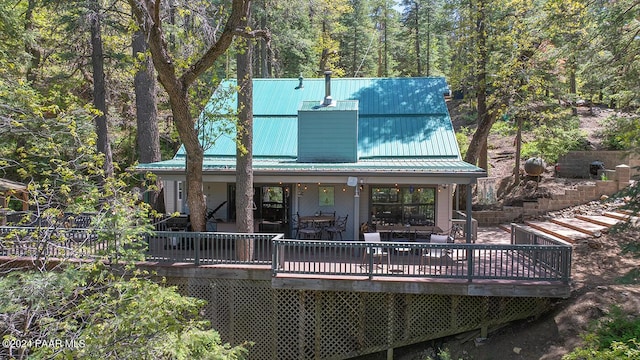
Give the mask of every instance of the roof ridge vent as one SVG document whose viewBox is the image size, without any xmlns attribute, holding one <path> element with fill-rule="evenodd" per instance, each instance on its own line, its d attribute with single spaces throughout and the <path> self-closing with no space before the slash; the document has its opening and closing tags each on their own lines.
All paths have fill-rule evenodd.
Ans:
<svg viewBox="0 0 640 360">
<path fill-rule="evenodd" d="M 336 102 L 332 99 L 331 94 L 331 77 L 332 71 L 328 70 L 327 69 L 324 73 L 325 77 L 325 96 L 321 104 L 323 106 L 336 106 Z"/>
</svg>

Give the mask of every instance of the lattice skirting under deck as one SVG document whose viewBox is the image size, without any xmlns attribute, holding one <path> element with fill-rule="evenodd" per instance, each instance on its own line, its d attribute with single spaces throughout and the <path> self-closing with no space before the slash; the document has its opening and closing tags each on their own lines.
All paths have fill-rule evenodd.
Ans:
<svg viewBox="0 0 640 360">
<path fill-rule="evenodd" d="M 250 350 L 250 359 L 262 360 L 267 359 L 290 360 L 311 359 L 346 359 L 356 356 L 416 343 L 480 328 L 493 326 L 543 313 L 549 307 L 549 299 L 525 297 L 484 297 L 417 294 L 402 294 L 332 291 L 317 291 L 272 289 L 270 281 L 202 278 L 168 278 L 166 284 L 176 286 L 182 294 L 203 299 L 209 302 L 204 312 L 214 328 L 221 333 L 223 341 L 234 345 L 247 341 L 255 343 Z"/>
</svg>

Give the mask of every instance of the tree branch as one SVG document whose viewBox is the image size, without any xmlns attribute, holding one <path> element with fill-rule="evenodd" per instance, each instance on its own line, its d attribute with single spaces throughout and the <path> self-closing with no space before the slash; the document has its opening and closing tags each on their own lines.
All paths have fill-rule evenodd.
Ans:
<svg viewBox="0 0 640 360">
<path fill-rule="evenodd" d="M 258 29 L 251 31 L 247 31 L 244 29 L 239 29 L 241 28 L 237 29 L 236 30 L 234 34 L 241 37 L 245 38 L 249 38 L 253 39 L 258 38 L 262 38 L 266 40 L 267 44 L 269 44 L 271 39 L 271 34 L 269 30 L 267 29 Z"/>
<path fill-rule="evenodd" d="M 249 0 L 233 0 L 231 13 L 226 23 L 223 31 L 218 39 L 207 51 L 204 55 L 184 72 L 180 78 L 181 83 L 186 87 L 193 83 L 203 72 L 212 66 L 216 59 L 222 55 L 227 50 L 236 34 L 236 30 L 242 23 L 243 19 L 247 16 L 250 4 Z"/>
</svg>

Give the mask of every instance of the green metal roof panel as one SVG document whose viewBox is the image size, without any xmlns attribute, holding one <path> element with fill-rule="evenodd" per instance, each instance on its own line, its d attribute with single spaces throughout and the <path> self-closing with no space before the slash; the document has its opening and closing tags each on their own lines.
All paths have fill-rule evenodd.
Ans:
<svg viewBox="0 0 640 360">
<path fill-rule="evenodd" d="M 421 77 L 419 78 L 331 78 L 331 95 L 334 100 L 357 100 L 359 104 L 359 113 L 363 115 L 382 115 L 389 114 L 400 115 L 423 114 L 447 114 L 448 110 L 442 96 L 449 90 L 444 78 L 438 77 Z M 299 83 L 298 79 L 253 79 L 254 103 L 254 115 L 272 116 L 295 115 L 302 101 L 315 101 L 319 103 L 325 98 L 325 78 L 311 78 L 303 80 L 303 88 L 296 89 Z M 229 80 L 221 83 L 221 89 L 227 89 L 236 85 L 235 80 Z M 236 108 L 236 96 L 226 99 L 230 108 Z M 229 93 L 226 91 L 218 91 L 217 93 Z"/>
<path fill-rule="evenodd" d="M 298 111 L 308 111 L 312 112 L 321 111 L 353 111 L 358 110 L 358 101 L 348 100 L 341 100 L 339 101 L 334 101 L 333 105 L 327 106 L 321 105 L 321 103 L 317 101 L 303 101 Z"/>
<path fill-rule="evenodd" d="M 298 122 L 297 117 L 254 117 L 253 156 L 258 157 L 297 157 L 297 142 Z M 224 134 L 215 140 L 215 145 L 205 148 L 205 157 L 210 156 L 236 156 L 235 130 L 228 134 Z M 185 151 L 182 145 L 175 156 L 184 156 Z"/>
<path fill-rule="evenodd" d="M 358 134 L 359 138 L 359 144 L 358 152 L 360 159 L 380 157 L 436 157 L 459 158 L 459 150 L 451 122 L 449 117 L 445 115 L 436 115 L 434 116 L 408 116 L 386 117 L 372 117 L 360 118 Z"/>
<path fill-rule="evenodd" d="M 448 116 L 441 115 L 437 116 L 377 117 L 361 117 L 358 121 L 358 155 L 359 159 L 382 157 L 436 157 L 459 158 L 459 152 L 457 142 Z M 254 157 L 298 157 L 298 121 L 296 117 L 254 117 Z M 214 146 L 206 149 L 205 156 L 236 156 L 236 146 L 233 134 L 223 135 L 217 139 Z M 184 150 L 182 146 L 177 155 L 184 155 Z"/>
<path fill-rule="evenodd" d="M 345 109 L 313 109 L 324 97 L 325 79 L 304 79 L 304 89 L 295 89 L 298 84 L 298 79 L 254 79 L 254 170 L 259 171 L 292 171 L 298 173 L 318 171 L 354 171 L 424 173 L 469 173 L 476 177 L 486 173 L 482 169 L 462 161 L 443 95 L 448 89 L 444 78 L 409 78 L 389 79 L 355 78 L 351 79 L 333 78 L 331 82 L 331 97 L 338 102 L 335 106 L 345 106 Z M 298 110 L 323 111 L 342 110 L 358 112 L 357 124 L 357 162 L 335 162 L 331 163 L 315 162 L 299 162 L 298 155 Z M 221 135 L 212 147 L 206 147 L 204 171 L 219 171 L 235 169 L 236 153 L 235 134 L 232 130 L 230 134 Z M 184 171 L 184 150 L 182 147 L 173 160 L 139 165 L 140 170 L 149 169 L 170 172 Z M 233 99 L 220 108 L 236 106 Z M 227 81 L 224 86 L 232 86 L 234 81 Z"/>
</svg>

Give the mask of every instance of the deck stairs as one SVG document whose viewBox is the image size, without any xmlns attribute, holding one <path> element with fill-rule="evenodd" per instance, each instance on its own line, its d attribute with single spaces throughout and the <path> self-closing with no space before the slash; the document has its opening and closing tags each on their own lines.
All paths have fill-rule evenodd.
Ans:
<svg viewBox="0 0 640 360">
<path fill-rule="evenodd" d="M 622 210 L 604 212 L 602 215 L 577 215 L 573 218 L 554 218 L 544 221 L 525 221 L 524 226 L 534 233 L 539 233 L 571 243 L 594 237 L 598 237 L 607 232 L 613 226 L 621 222 L 629 220 L 638 224 L 639 219 Z M 510 225 L 501 225 L 500 227 L 506 231 L 510 231 Z"/>
</svg>

